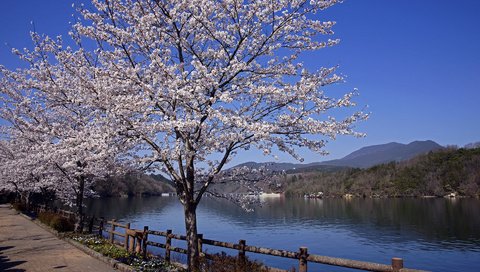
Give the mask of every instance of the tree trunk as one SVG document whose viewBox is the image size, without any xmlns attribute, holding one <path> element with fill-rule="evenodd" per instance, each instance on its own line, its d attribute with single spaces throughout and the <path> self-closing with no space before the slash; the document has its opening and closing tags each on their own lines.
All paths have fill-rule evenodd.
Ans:
<svg viewBox="0 0 480 272">
<path fill-rule="evenodd" d="M 31 192 L 29 191 L 25 192 L 24 192 L 23 196 L 24 198 L 24 202 L 26 209 L 26 211 L 30 211 L 31 207 Z"/>
<path fill-rule="evenodd" d="M 84 225 L 83 218 L 83 198 L 84 196 L 85 178 L 82 176 L 78 178 L 79 184 L 79 189 L 76 195 L 76 212 L 75 221 L 74 232 L 78 233 L 83 231 L 83 223 Z"/>
<path fill-rule="evenodd" d="M 195 272 L 199 271 L 199 252 L 197 230 L 196 210 L 196 206 L 190 202 L 184 204 L 185 223 L 187 238 L 187 250 L 188 248 L 187 258 L 188 272 Z"/>
</svg>

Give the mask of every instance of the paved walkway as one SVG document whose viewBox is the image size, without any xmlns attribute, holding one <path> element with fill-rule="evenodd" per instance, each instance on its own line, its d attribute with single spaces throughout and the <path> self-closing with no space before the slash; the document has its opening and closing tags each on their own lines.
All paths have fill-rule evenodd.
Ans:
<svg viewBox="0 0 480 272">
<path fill-rule="evenodd" d="M 29 220 L 19 215 L 7 205 L 0 205 L 0 271 L 11 272 L 32 271 L 36 272 L 53 271 L 85 272 L 90 271 L 100 272 L 115 271 L 112 267 L 92 257 L 50 233 Z"/>
</svg>

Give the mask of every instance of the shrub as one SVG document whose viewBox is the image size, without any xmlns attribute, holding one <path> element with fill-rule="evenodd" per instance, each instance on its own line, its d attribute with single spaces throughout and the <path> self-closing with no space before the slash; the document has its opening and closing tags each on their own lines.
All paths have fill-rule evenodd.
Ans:
<svg viewBox="0 0 480 272">
<path fill-rule="evenodd" d="M 74 229 L 74 223 L 70 220 L 59 215 L 55 215 L 52 219 L 50 223 L 50 226 L 54 229 L 60 232 L 64 232 L 73 231 Z"/>
<path fill-rule="evenodd" d="M 238 258 L 231 256 L 227 255 L 224 251 L 210 256 L 208 259 L 204 258 L 201 259 L 201 271 L 206 272 L 242 272 L 246 271 L 253 272 L 265 272 L 269 270 L 263 266 L 264 265 L 257 261 L 250 261 L 247 256 L 245 264 L 239 263 Z"/>
<path fill-rule="evenodd" d="M 55 214 L 51 212 L 40 212 L 38 215 L 37 219 L 44 224 L 50 226 L 50 222 L 51 222 Z"/>
<path fill-rule="evenodd" d="M 74 227 L 74 222 L 71 220 L 61 216 L 61 215 L 51 212 L 40 212 L 38 215 L 38 220 L 43 223 L 60 232 L 62 232 L 73 231 Z"/>
<path fill-rule="evenodd" d="M 25 204 L 20 202 L 16 202 L 12 204 L 12 207 L 16 210 L 23 213 L 27 210 Z"/>
</svg>

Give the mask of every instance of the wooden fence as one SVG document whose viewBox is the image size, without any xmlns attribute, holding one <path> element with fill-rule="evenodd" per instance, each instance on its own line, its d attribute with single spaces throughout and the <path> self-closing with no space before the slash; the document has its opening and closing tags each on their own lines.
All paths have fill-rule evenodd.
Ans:
<svg viewBox="0 0 480 272">
<path fill-rule="evenodd" d="M 298 272 L 308 272 L 308 263 L 315 263 L 368 271 L 391 272 L 426 272 L 422 270 L 404 268 L 403 259 L 399 258 L 392 258 L 390 265 L 339 258 L 310 254 L 307 247 L 300 247 L 298 251 L 291 251 L 259 247 L 246 244 L 246 240 L 239 240 L 237 244 L 228 242 L 217 241 L 204 238 L 202 234 L 198 234 L 199 248 L 202 256 L 210 259 L 214 256 L 203 251 L 203 245 L 207 245 L 234 250 L 238 251 L 237 256 L 239 262 L 244 264 L 246 261 L 246 252 L 254 253 L 293 259 L 298 260 Z M 171 252 L 175 252 L 183 254 L 187 254 L 187 249 L 173 246 L 172 239 L 186 241 L 186 236 L 172 233 L 172 230 L 161 231 L 151 230 L 146 225 L 143 230 L 130 229 L 130 223 L 121 224 L 114 219 L 105 222 L 104 218 L 88 217 L 84 217 L 86 230 L 91 233 L 97 234 L 102 237 L 107 236 L 110 242 L 123 246 L 126 250 L 140 254 L 147 258 L 148 246 L 161 248 L 165 250 L 165 254 L 164 258 L 167 262 L 171 262 Z M 68 218 L 74 218 L 75 214 L 72 212 L 60 209 L 50 209 L 47 207 L 40 205 L 33 208 L 36 213 L 47 211 L 52 211 Z M 155 242 L 148 238 L 154 236 L 164 237 L 165 243 Z M 277 272 L 285 272 L 288 271 L 276 268 L 268 267 L 268 271 Z M 116 240 L 115 236 L 122 237 L 121 241 Z M 119 228 L 123 229 L 122 233 Z"/>
<path fill-rule="evenodd" d="M 367 271 L 392 272 L 424 272 L 420 270 L 404 268 L 403 259 L 399 258 L 392 258 L 390 265 L 323 256 L 319 255 L 309 254 L 307 247 L 300 247 L 298 252 L 260 247 L 248 245 L 245 240 L 239 240 L 238 244 L 207 239 L 201 234 L 199 234 L 199 248 L 202 255 L 211 260 L 213 255 L 203 252 L 203 245 L 209 245 L 222 248 L 232 249 L 238 251 L 238 260 L 242 263 L 246 262 L 245 254 L 248 252 L 298 260 L 298 272 L 308 272 L 308 263 L 314 263 L 357 269 Z M 183 248 L 172 246 L 172 239 L 186 241 L 186 236 L 172 233 L 172 230 L 161 231 L 151 230 L 146 225 L 143 230 L 130 229 L 130 223 L 121 224 L 114 219 L 110 221 L 106 222 L 109 226 L 106 225 L 103 219 L 100 220 L 92 219 L 92 222 L 98 221 L 99 225 L 94 228 L 101 237 L 107 232 L 110 242 L 119 244 L 131 252 L 139 253 L 146 257 L 148 246 L 165 249 L 165 254 L 164 259 L 169 263 L 171 259 L 171 252 L 175 252 L 183 254 L 187 254 L 187 250 Z M 158 236 L 166 238 L 164 243 L 155 242 L 150 239 L 153 236 Z M 285 270 L 269 267 L 268 271 L 280 272 Z M 118 242 L 115 238 L 116 235 L 122 237 L 122 242 Z M 119 232 L 119 228 L 123 228 L 124 232 Z"/>
<path fill-rule="evenodd" d="M 75 213 L 70 211 L 65 210 L 54 207 L 48 207 L 44 205 L 31 205 L 30 210 L 31 210 L 37 214 L 38 214 L 42 212 L 51 212 L 56 213 L 66 218 L 75 218 Z"/>
<path fill-rule="evenodd" d="M 38 215 L 39 213 L 44 212 L 52 212 L 58 214 L 63 217 L 71 220 L 75 220 L 76 214 L 73 212 L 62 209 L 55 207 L 50 207 L 43 205 L 31 205 L 30 210 L 36 214 Z M 98 233 L 102 228 L 103 230 L 103 218 L 98 218 L 91 216 L 85 216 L 84 214 L 84 231 L 86 231 L 90 233 L 96 232 Z"/>
</svg>

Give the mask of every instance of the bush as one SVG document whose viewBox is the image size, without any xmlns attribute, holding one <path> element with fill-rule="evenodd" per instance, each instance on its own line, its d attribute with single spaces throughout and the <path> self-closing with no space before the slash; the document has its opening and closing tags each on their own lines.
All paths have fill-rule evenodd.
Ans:
<svg viewBox="0 0 480 272">
<path fill-rule="evenodd" d="M 51 222 L 54 215 L 54 213 L 50 212 L 40 212 L 37 217 L 38 220 L 44 224 L 50 226 L 50 222 Z"/>
<path fill-rule="evenodd" d="M 224 252 L 211 255 L 209 259 L 203 258 L 201 260 L 201 271 L 206 272 L 242 272 L 246 271 L 253 272 L 265 272 L 269 270 L 261 263 L 257 261 L 250 261 L 247 256 L 245 264 L 239 263 L 238 258 L 228 255 Z"/>
<path fill-rule="evenodd" d="M 20 202 L 16 202 L 12 204 L 12 207 L 16 210 L 20 212 L 24 213 L 27 209 L 25 204 Z"/>
<path fill-rule="evenodd" d="M 60 232 L 64 232 L 73 231 L 74 227 L 74 222 L 71 220 L 61 216 L 61 215 L 51 212 L 40 212 L 38 215 L 38 220 L 43 223 Z"/>
<path fill-rule="evenodd" d="M 70 220 L 61 216 L 57 215 L 54 217 L 53 217 L 50 223 L 50 226 L 54 229 L 60 232 L 64 232 L 73 231 L 74 229 L 74 223 Z"/>
</svg>

